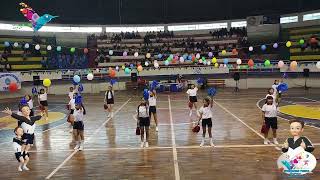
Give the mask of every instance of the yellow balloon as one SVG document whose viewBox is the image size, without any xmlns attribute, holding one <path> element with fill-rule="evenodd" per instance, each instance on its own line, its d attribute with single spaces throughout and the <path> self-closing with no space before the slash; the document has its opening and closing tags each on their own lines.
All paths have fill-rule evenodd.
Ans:
<svg viewBox="0 0 320 180">
<path fill-rule="evenodd" d="M 226 50 L 222 50 L 222 55 L 226 55 Z"/>
<path fill-rule="evenodd" d="M 217 61 L 216 57 L 213 57 L 212 59 L 212 63 L 215 64 Z"/>
<path fill-rule="evenodd" d="M 216 62 L 214 66 L 217 68 L 219 67 L 219 64 L 217 63 Z"/>
<path fill-rule="evenodd" d="M 45 79 L 43 80 L 43 84 L 45 87 L 49 87 L 51 84 L 51 80 L 49 79 Z"/>
<path fill-rule="evenodd" d="M 125 69 L 125 65 L 122 65 L 122 69 L 124 70 Z"/>
<path fill-rule="evenodd" d="M 292 45 L 291 41 L 287 41 L 286 45 L 288 48 L 292 46 Z"/>
</svg>

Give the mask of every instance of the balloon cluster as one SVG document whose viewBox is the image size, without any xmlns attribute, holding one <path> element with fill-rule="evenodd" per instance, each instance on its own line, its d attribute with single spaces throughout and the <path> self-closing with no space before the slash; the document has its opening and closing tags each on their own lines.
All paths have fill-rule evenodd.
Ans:
<svg viewBox="0 0 320 180">
<path fill-rule="evenodd" d="M 110 84 L 113 86 L 116 82 L 117 84 L 117 80 L 115 79 L 110 79 Z"/>
<path fill-rule="evenodd" d="M 81 95 L 77 95 L 75 98 L 75 104 L 80 105 L 82 104 L 82 96 Z"/>
<path fill-rule="evenodd" d="M 156 88 L 159 84 L 159 82 L 155 80 L 153 80 L 151 84 L 151 88 L 150 86 L 151 90 L 157 89 Z"/>
<path fill-rule="evenodd" d="M 280 83 L 277 88 L 278 91 L 281 92 L 286 92 L 288 89 L 288 85 L 285 83 Z"/>
</svg>

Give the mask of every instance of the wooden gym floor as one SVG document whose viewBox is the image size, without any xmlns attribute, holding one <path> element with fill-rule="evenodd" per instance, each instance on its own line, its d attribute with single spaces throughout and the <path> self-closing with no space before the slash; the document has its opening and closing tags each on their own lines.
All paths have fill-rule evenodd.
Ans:
<svg viewBox="0 0 320 180">
<path fill-rule="evenodd" d="M 185 92 L 181 93 L 159 94 L 157 103 L 159 124 L 159 132 L 156 134 L 154 124 L 151 128 L 150 135 L 149 148 L 140 149 L 140 137 L 135 135 L 136 122 L 133 116 L 142 97 L 136 95 L 132 92 L 116 92 L 115 115 L 113 119 L 107 119 L 103 107 L 103 95 L 84 95 L 84 101 L 87 111 L 85 122 L 85 151 L 74 151 L 72 146 L 68 146 L 72 139 L 65 119 L 47 125 L 37 126 L 35 146 L 31 150 L 31 160 L 29 164 L 30 171 L 17 172 L 17 164 L 11 145 L 13 134 L 12 130 L 0 129 L 0 143 L 1 147 L 0 154 L 0 179 L 79 179 L 163 179 L 168 180 L 189 179 L 262 180 L 288 179 L 287 176 L 277 171 L 276 161 L 281 153 L 274 145 L 263 145 L 263 137 L 260 133 L 261 121 L 261 113 L 258 107 L 260 100 L 265 97 L 266 90 L 258 89 L 242 90 L 235 94 L 232 89 L 219 89 L 214 99 L 213 118 L 213 136 L 216 147 L 199 147 L 201 139 L 201 131 L 197 134 L 191 133 L 192 121 L 196 120 L 195 111 L 191 121 L 188 115 L 186 96 Z M 284 95 L 283 99 L 288 101 L 292 98 L 301 98 L 300 101 L 320 101 L 319 90 L 311 89 L 307 92 L 301 89 L 291 89 Z M 313 154 L 318 158 L 320 154 L 319 146 L 320 142 L 320 129 L 316 127 L 306 126 L 304 134 L 314 143 L 316 148 Z M 49 110 L 66 113 L 65 107 L 67 96 L 49 96 Z M 278 118 L 278 139 L 281 144 L 289 135 L 287 118 Z M 1 109 L 5 106 L 14 106 L 18 100 L 10 99 L 1 101 Z M 320 179 L 319 164 L 313 174 L 309 175 L 303 179 Z M 206 92 L 200 92 L 199 99 L 206 96 Z"/>
</svg>

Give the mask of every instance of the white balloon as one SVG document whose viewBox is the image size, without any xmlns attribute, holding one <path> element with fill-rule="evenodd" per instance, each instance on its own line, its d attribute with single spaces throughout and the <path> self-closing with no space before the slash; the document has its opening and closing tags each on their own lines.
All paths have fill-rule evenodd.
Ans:
<svg viewBox="0 0 320 180">
<path fill-rule="evenodd" d="M 92 73 L 90 73 L 87 75 L 87 79 L 90 81 L 93 80 L 94 76 Z"/>
<path fill-rule="evenodd" d="M 284 63 L 281 59 L 278 63 L 278 67 L 281 68 L 284 66 Z"/>
<path fill-rule="evenodd" d="M 135 52 L 134 55 L 134 57 L 138 57 L 139 56 L 138 52 Z"/>
<path fill-rule="evenodd" d="M 28 49 L 30 47 L 28 43 L 26 43 L 24 47 L 26 49 Z"/>
<path fill-rule="evenodd" d="M 211 61 L 207 61 L 207 65 L 211 66 L 209 65 L 211 65 Z"/>
<path fill-rule="evenodd" d="M 38 43 L 35 47 L 36 50 L 40 50 L 40 45 Z"/>
<path fill-rule="evenodd" d="M 17 43 L 16 41 L 14 44 L 14 47 L 18 47 L 19 45 L 18 41 Z"/>
<path fill-rule="evenodd" d="M 198 52 L 196 55 L 197 60 L 198 59 L 200 58 L 200 54 Z"/>
<path fill-rule="evenodd" d="M 52 46 L 50 45 L 48 45 L 47 48 L 48 51 L 51 51 L 52 50 Z"/>
<path fill-rule="evenodd" d="M 98 74 L 100 72 L 99 68 L 97 68 L 96 71 Z"/>
<path fill-rule="evenodd" d="M 319 60 L 316 64 L 316 66 L 319 70 L 320 68 L 320 62 Z"/>
<path fill-rule="evenodd" d="M 184 58 L 182 57 L 181 56 L 179 60 L 181 64 L 182 63 L 184 62 Z"/>
<path fill-rule="evenodd" d="M 116 66 L 116 70 L 118 71 L 119 70 L 119 66 Z"/>
<path fill-rule="evenodd" d="M 203 61 L 202 60 L 201 58 L 199 61 L 199 62 L 201 65 Z"/>
<path fill-rule="evenodd" d="M 249 51 L 253 51 L 253 47 L 251 45 L 249 48 Z"/>
<path fill-rule="evenodd" d="M 238 65 L 242 64 L 242 60 L 241 59 L 237 59 L 236 64 L 237 62 L 237 66 Z"/>
<path fill-rule="evenodd" d="M 145 64 L 145 66 L 149 66 L 149 62 L 146 61 Z"/>
<path fill-rule="evenodd" d="M 151 56 L 150 52 L 149 54 L 148 52 L 146 55 L 146 58 L 150 58 Z"/>
<path fill-rule="evenodd" d="M 159 68 L 159 64 L 158 63 L 154 63 L 154 67 L 157 68 Z"/>
<path fill-rule="evenodd" d="M 113 50 L 109 50 L 109 55 L 113 55 Z"/>
</svg>

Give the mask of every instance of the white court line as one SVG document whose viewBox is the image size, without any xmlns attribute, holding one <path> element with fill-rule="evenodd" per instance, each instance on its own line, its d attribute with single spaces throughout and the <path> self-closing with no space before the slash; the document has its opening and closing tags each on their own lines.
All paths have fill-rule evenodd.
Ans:
<svg viewBox="0 0 320 180">
<path fill-rule="evenodd" d="M 174 165 L 175 173 L 175 180 L 180 180 L 179 166 L 177 156 L 177 150 L 175 140 L 175 134 L 173 122 L 171 106 L 170 95 L 168 95 L 169 112 L 171 127 L 172 144 L 173 156 Z"/>
<path fill-rule="evenodd" d="M 262 144 L 256 145 L 243 145 L 239 144 L 241 145 L 215 145 L 214 147 L 210 146 L 205 146 L 201 147 L 197 145 L 183 146 L 176 146 L 177 149 L 195 149 L 212 148 L 210 149 L 219 148 L 250 148 L 269 147 L 274 147 L 274 145 L 266 145 Z M 94 148 L 87 148 L 83 151 L 106 151 L 133 150 L 139 150 L 139 151 L 143 148 L 136 146 L 138 147 L 128 147 L 108 148 L 104 147 Z M 76 150 L 70 149 L 50 149 L 48 150 L 41 150 L 35 151 L 36 150 L 30 151 L 28 152 L 32 153 L 38 153 L 57 152 L 72 152 Z M 167 149 L 171 149 L 174 147 L 168 146 L 151 146 L 142 150 L 148 150 Z M 0 151 L 0 153 L 10 153 L 13 151 L 9 150 L 3 150 L 5 151 Z M 313 146 L 320 146 L 320 143 L 313 143 Z"/>
<path fill-rule="evenodd" d="M 315 102 L 319 102 L 319 101 L 312 99 L 304 97 L 300 97 L 303 99 Z"/>
<path fill-rule="evenodd" d="M 65 163 L 69 161 L 79 150 L 80 149 L 75 149 L 77 150 L 74 150 L 72 154 L 71 154 L 57 167 L 44 179 L 50 179 L 57 171 L 63 167 Z M 95 135 L 100 131 L 103 126 L 104 128 L 106 123 L 107 124 L 110 120 L 112 118 L 109 118 L 101 124 L 99 128 L 94 131 L 94 133 L 89 136 L 89 138 L 84 142 L 89 142 L 94 136 Z M 127 101 L 114 112 L 115 115 L 132 99 L 130 97 Z"/>
<path fill-rule="evenodd" d="M 261 111 L 261 107 L 259 105 L 260 102 L 266 98 L 262 98 L 264 99 L 260 99 L 256 104 L 256 105 Z M 320 129 L 320 128 L 312 125 L 306 124 L 304 125 L 310 127 L 317 129 Z M 277 117 L 281 119 L 283 119 L 287 121 L 291 121 L 289 119 L 282 117 L 278 115 Z M 301 98 L 303 98 L 302 96 Z"/>
<path fill-rule="evenodd" d="M 263 139 L 265 139 L 264 136 L 263 136 L 258 132 L 243 121 L 227 109 L 219 103 L 217 103 L 214 99 L 213 102 L 214 102 L 221 108 L 225 111 L 229 113 L 231 115 L 236 119 L 239 121 L 248 128 L 255 133 L 260 137 Z M 281 150 L 277 145 L 273 144 L 272 144 L 277 150 Z"/>
</svg>

